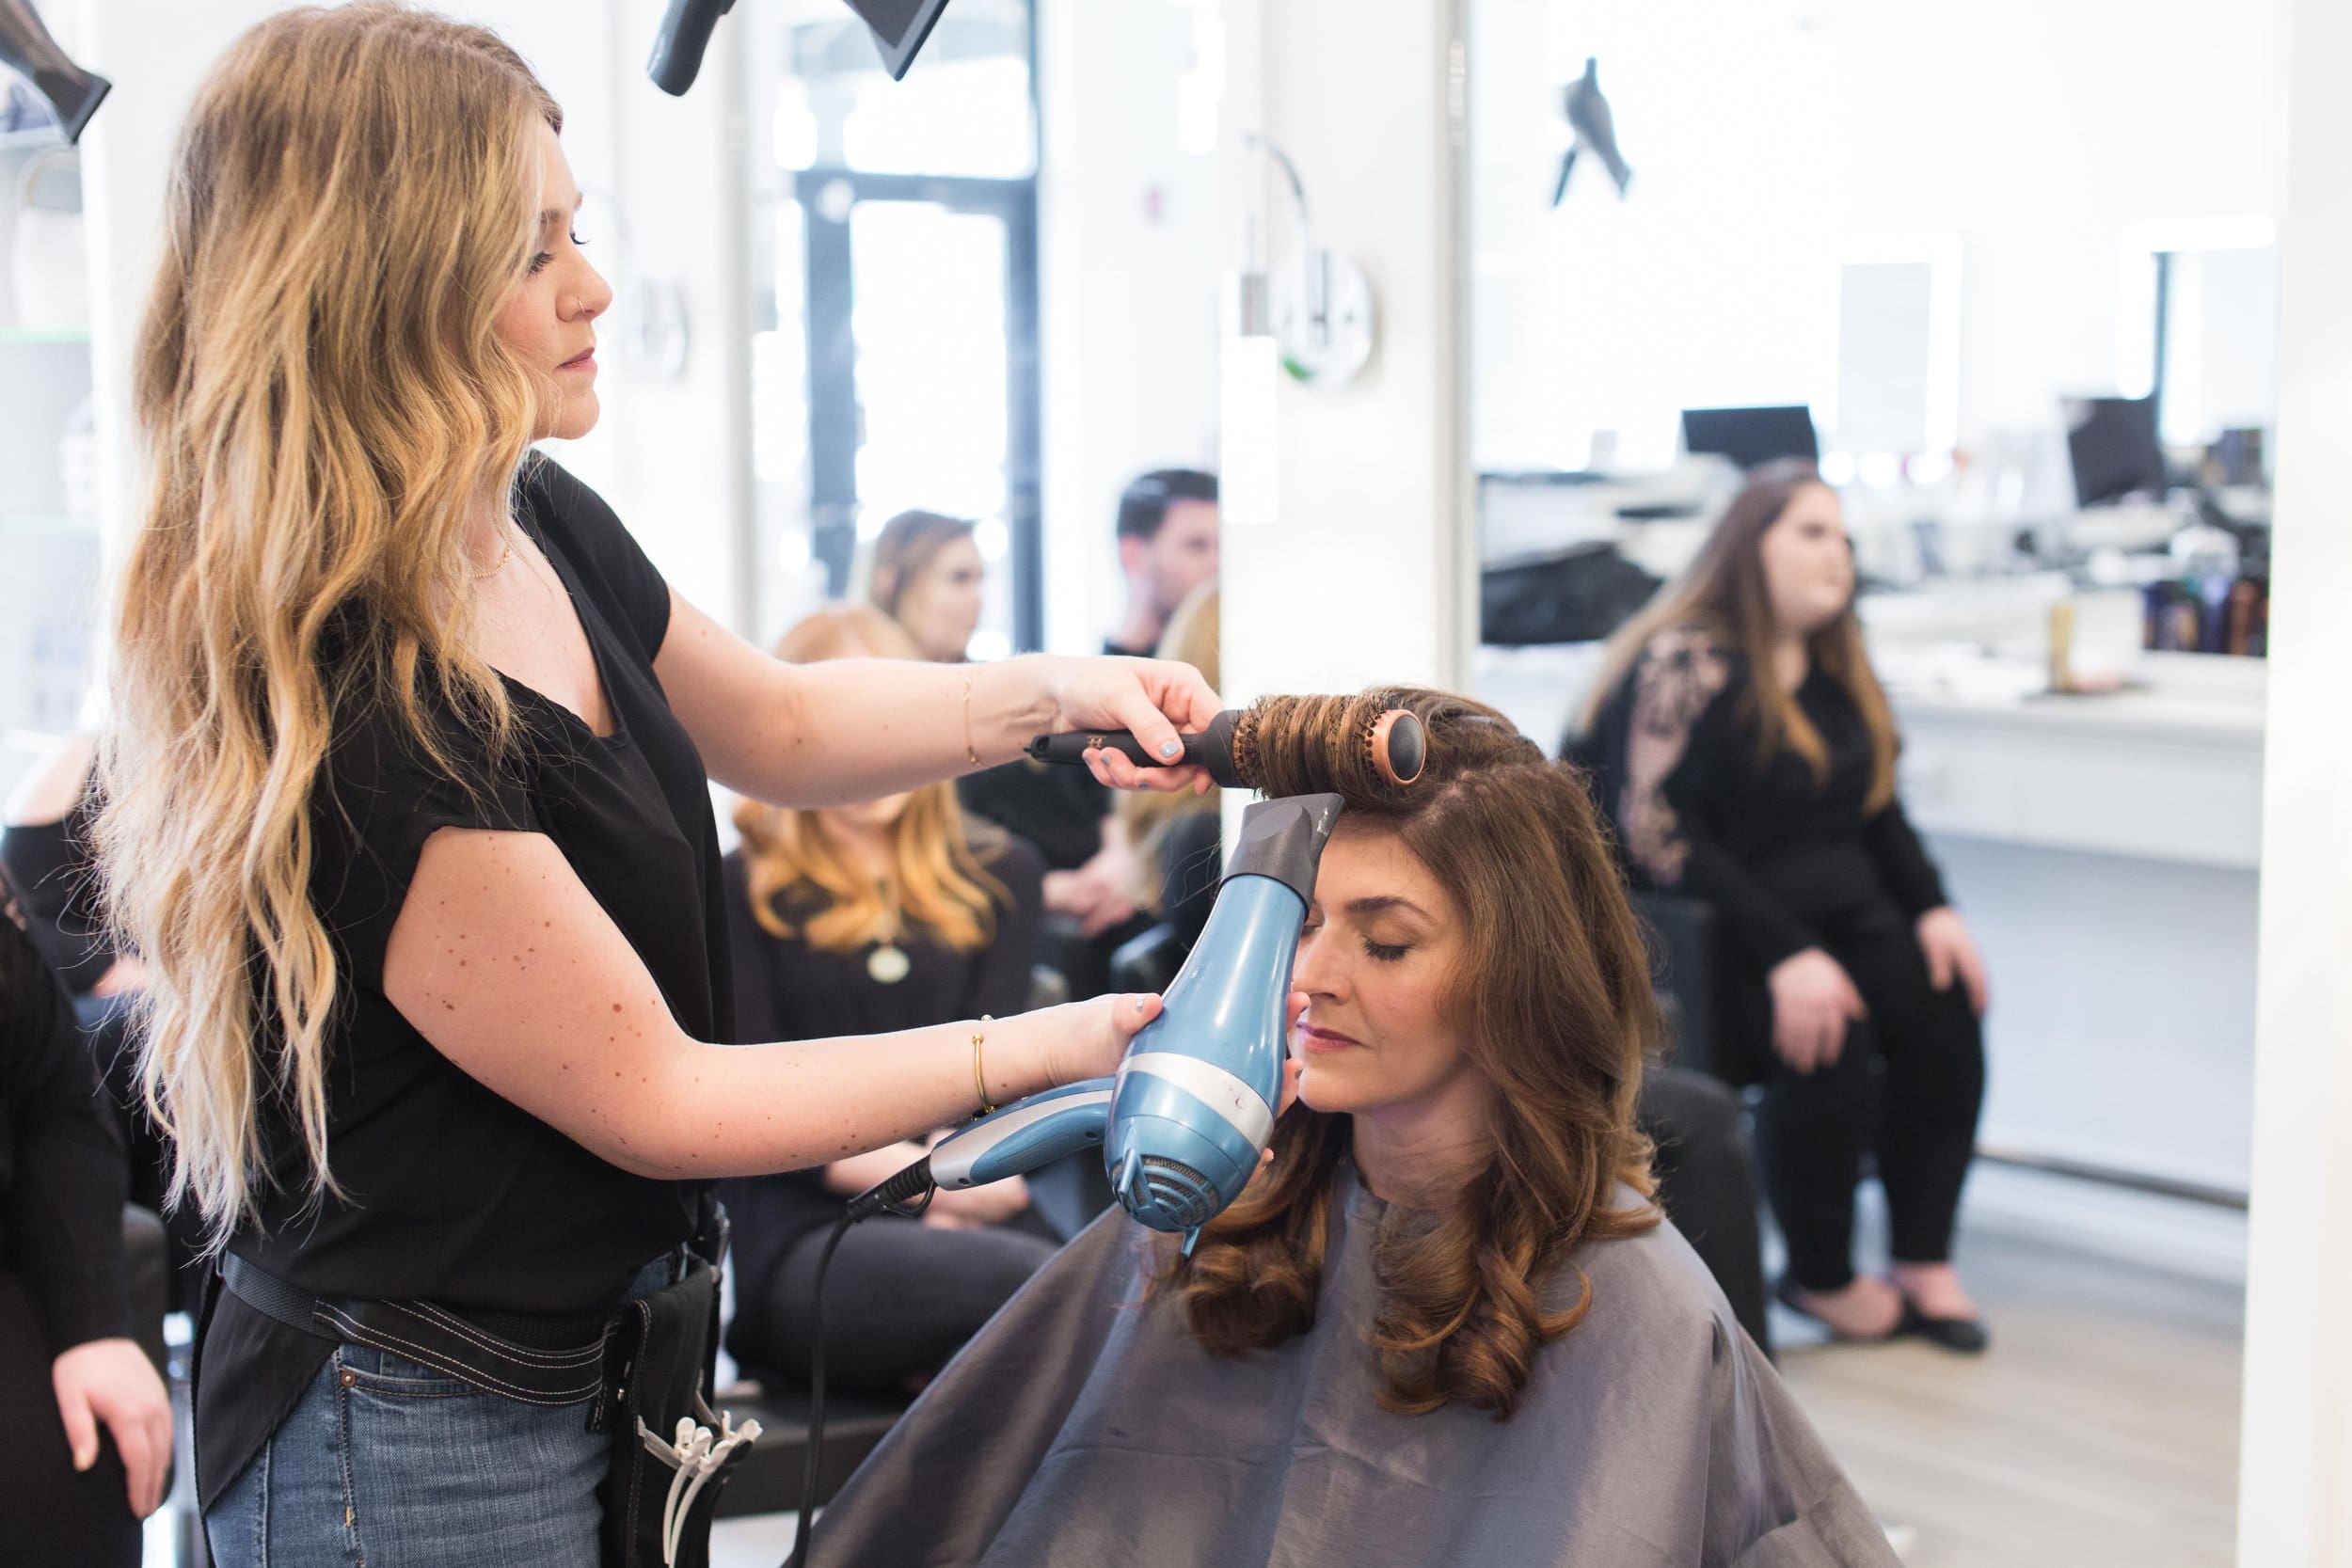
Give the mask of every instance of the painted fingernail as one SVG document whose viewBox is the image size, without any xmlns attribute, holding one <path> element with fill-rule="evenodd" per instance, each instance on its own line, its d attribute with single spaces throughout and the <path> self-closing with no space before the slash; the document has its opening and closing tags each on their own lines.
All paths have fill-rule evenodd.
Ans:
<svg viewBox="0 0 2352 1568">
<path fill-rule="evenodd" d="M 1135 1010 L 1138 1013 L 1145 1011 L 1148 1004 L 1148 997 L 1137 997 L 1135 1003 Z"/>
<path fill-rule="evenodd" d="M 1163 742 L 1158 749 L 1158 754 L 1165 759 L 1172 759 L 1180 753 L 1182 749 L 1179 741 L 1172 738 Z"/>
</svg>

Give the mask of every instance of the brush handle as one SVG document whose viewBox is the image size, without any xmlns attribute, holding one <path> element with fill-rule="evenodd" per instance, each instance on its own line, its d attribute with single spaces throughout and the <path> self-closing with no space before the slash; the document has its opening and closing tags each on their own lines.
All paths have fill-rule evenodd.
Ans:
<svg viewBox="0 0 2352 1568">
<path fill-rule="evenodd" d="M 1181 736 L 1184 750 L 1176 759 L 1163 759 L 1150 753 L 1131 731 L 1120 730 L 1085 731 L 1035 736 L 1027 748 L 1028 756 L 1041 763 L 1084 767 L 1087 753 L 1100 750 L 1119 752 L 1140 768 L 1200 766 L 1220 787 L 1249 787 L 1235 769 L 1232 738 L 1241 712 L 1231 709 L 1218 715 L 1202 733 Z"/>
</svg>

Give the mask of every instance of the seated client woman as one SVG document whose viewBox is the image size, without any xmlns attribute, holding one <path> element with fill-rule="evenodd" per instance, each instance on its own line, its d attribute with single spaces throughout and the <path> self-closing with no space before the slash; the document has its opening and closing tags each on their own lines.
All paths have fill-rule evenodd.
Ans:
<svg viewBox="0 0 2352 1568">
<path fill-rule="evenodd" d="M 739 1036 L 749 1041 L 853 1037 L 1027 1009 L 1040 896 L 1041 863 L 1024 844 L 961 817 L 952 784 L 938 784 L 860 806 L 796 812 L 746 800 L 735 812 L 742 847 L 723 861 Z M 1054 1251 L 1059 1241 L 1031 1215 L 1025 1185 L 1018 1180 L 966 1193 L 943 1194 L 920 1222 L 884 1215 L 850 1231 L 827 1279 L 829 1382 L 883 1398 L 906 1393 L 937 1370 Z M 748 1367 L 799 1380 L 807 1373 L 815 1266 L 828 1229 L 851 1197 L 922 1156 L 921 1145 L 900 1144 L 809 1170 L 725 1181 L 721 1192 L 733 1221 L 738 1310 L 727 1336 L 730 1353 Z M 843 607 L 818 611 L 793 627 L 774 651 L 793 664 L 846 657 L 918 657 L 909 635 L 877 608 Z"/>
<path fill-rule="evenodd" d="M 816 1526 L 814 1560 L 824 1564 L 1032 1565 L 1478 1564 L 1482 1567 L 1893 1564 L 1884 1538 L 1681 1237 L 1658 1216 L 1634 1107 L 1655 1020 L 1644 949 L 1585 786 L 1487 707 L 1425 689 L 1383 689 L 1354 698 L 1270 699 L 1262 710 L 1258 767 L 1270 795 L 1335 790 L 1348 804 L 1324 855 L 1292 979 L 1299 1093 L 1277 1123 L 1270 1166 L 1207 1230 L 1191 1260 L 1114 1209 L 1047 1266 L 938 1378 Z M 1430 741 L 1422 781 L 1403 791 L 1375 776 L 1358 740 L 1377 713 L 1398 705 L 1422 717 Z"/>
</svg>

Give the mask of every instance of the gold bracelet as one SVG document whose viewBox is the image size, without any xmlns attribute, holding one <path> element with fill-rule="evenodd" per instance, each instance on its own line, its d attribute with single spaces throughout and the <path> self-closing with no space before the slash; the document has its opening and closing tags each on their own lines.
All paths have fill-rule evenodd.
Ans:
<svg viewBox="0 0 2352 1568">
<path fill-rule="evenodd" d="M 972 1037 L 974 1075 L 980 1106 L 980 1116 L 992 1115 L 997 1107 L 991 1103 L 983 1071 L 982 1048 L 985 1036 L 984 1031 L 976 1029 Z M 983 1015 L 981 1023 L 993 1022 L 993 1015 Z"/>
<path fill-rule="evenodd" d="M 977 673 L 967 675 L 963 688 L 961 700 L 964 732 L 966 743 L 968 764 L 976 769 L 981 766 L 973 739 L 971 714 L 971 700 L 973 689 L 977 676 Z"/>
</svg>

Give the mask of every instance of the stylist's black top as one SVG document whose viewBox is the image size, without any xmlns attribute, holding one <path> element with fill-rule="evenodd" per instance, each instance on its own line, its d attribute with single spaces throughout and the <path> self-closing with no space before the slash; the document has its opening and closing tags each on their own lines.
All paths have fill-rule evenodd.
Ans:
<svg viewBox="0 0 2352 1568">
<path fill-rule="evenodd" d="M 723 863 L 737 998 L 737 1037 L 745 1043 L 866 1036 L 982 1017 L 1009 1017 L 1027 1010 L 1041 901 L 1042 863 L 1025 843 L 1007 835 L 997 847 L 978 849 L 983 866 L 1009 895 L 995 907 L 994 936 L 986 947 L 962 953 L 913 930 L 899 945 L 911 964 L 904 977 L 891 985 L 876 981 L 866 970 L 873 946 L 840 953 L 816 949 L 797 937 L 779 937 L 759 925 L 750 906 L 748 870 L 739 850 Z M 766 1284 L 778 1259 L 804 1234 L 838 1220 L 847 1201 L 824 1189 L 821 1168 L 727 1180 L 719 1188 L 731 1221 L 739 1302 Z M 788 924 L 805 916 L 787 890 L 775 907 Z"/>
<path fill-rule="evenodd" d="M 1822 738 L 1830 762 L 1824 781 L 1798 752 L 1785 748 L 1768 764 L 1759 754 L 1751 671 L 1728 644 L 1696 626 L 1658 632 L 1607 704 L 1577 756 L 1589 766 L 1634 871 L 1657 887 L 1691 894 L 1714 905 L 1740 954 L 1760 972 L 1804 949 L 1896 928 L 1947 901 L 1938 874 L 1898 801 L 1867 811 L 1875 761 L 1867 722 L 1842 687 L 1816 669 L 1796 691 L 1797 703 Z"/>
<path fill-rule="evenodd" d="M 264 1105 L 262 1222 L 240 1228 L 230 1250 L 318 1296 L 430 1300 L 456 1310 L 585 1315 L 614 1306 L 640 1267 L 690 1236 L 702 1186 L 637 1177 L 607 1163 L 468 1077 L 414 1029 L 383 994 L 384 954 L 426 838 L 442 826 L 527 832 L 548 835 L 644 960 L 679 1025 L 696 1039 L 730 1038 L 732 1005 L 713 813 L 699 752 L 670 709 L 653 666 L 669 621 L 668 587 L 603 501 L 555 464 L 533 457 L 518 483 L 516 515 L 564 581 L 594 655 L 616 730 L 600 739 L 571 711 L 510 679 L 506 684 L 522 734 L 518 754 L 494 767 L 421 677 L 424 710 L 461 759 L 471 791 L 436 772 L 385 705 L 339 711 L 327 765 L 313 794 L 313 899 L 333 937 L 344 993 L 326 1050 L 329 1167 L 343 1192 L 308 1210 L 305 1151 L 282 1103 Z M 278 1323 L 221 1291 L 204 1334 L 197 1416 L 199 1495 L 208 1506 L 238 1475 L 328 1358 L 332 1344 Z"/>
</svg>

